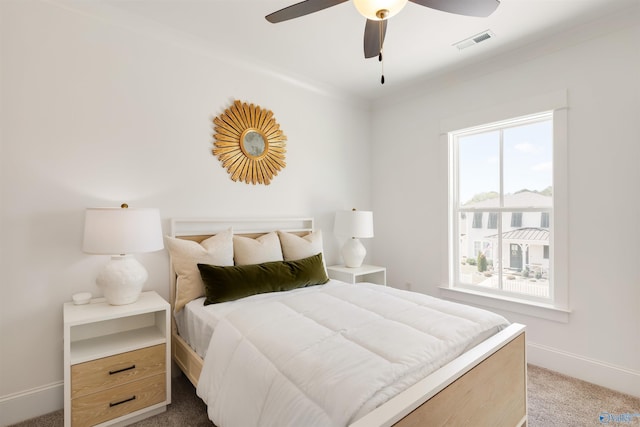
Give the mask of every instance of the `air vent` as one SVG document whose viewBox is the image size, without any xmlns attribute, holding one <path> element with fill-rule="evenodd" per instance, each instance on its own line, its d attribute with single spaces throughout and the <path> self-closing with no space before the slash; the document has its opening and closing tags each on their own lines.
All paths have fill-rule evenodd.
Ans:
<svg viewBox="0 0 640 427">
<path fill-rule="evenodd" d="M 452 46 L 458 47 L 459 51 L 474 45 L 492 38 L 496 36 L 491 30 L 487 30 L 482 32 L 471 37 L 456 43 Z"/>
</svg>

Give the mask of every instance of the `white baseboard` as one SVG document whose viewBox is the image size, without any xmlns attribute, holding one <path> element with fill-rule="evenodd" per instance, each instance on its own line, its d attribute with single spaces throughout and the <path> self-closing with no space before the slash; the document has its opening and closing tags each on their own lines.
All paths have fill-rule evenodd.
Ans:
<svg viewBox="0 0 640 427">
<path fill-rule="evenodd" d="M 527 346 L 527 359 L 529 363 L 595 384 L 623 393 L 640 398 L 640 372 L 607 363 L 539 344 L 529 342 Z"/>
<path fill-rule="evenodd" d="M 4 427 L 13 424 L 62 409 L 64 404 L 63 398 L 64 394 L 63 381 L 53 383 L 28 390 L 0 397 L 0 426 Z"/>
</svg>

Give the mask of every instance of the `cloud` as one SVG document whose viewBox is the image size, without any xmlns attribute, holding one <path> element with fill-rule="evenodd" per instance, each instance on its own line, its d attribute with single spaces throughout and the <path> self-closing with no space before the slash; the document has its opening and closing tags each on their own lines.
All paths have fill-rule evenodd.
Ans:
<svg viewBox="0 0 640 427">
<path fill-rule="evenodd" d="M 542 162 L 544 163 L 539 163 L 535 165 L 533 165 L 531 169 L 534 171 L 547 171 L 552 169 L 552 162 Z"/>
<path fill-rule="evenodd" d="M 518 151 L 526 153 L 532 153 L 536 151 L 536 147 L 533 144 L 529 143 L 520 143 L 515 145 L 515 149 Z"/>
</svg>

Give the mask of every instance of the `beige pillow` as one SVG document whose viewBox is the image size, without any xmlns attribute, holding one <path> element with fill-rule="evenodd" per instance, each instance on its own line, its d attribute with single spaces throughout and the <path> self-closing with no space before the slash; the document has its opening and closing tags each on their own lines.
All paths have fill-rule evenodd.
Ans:
<svg viewBox="0 0 640 427">
<path fill-rule="evenodd" d="M 294 261 L 309 257 L 323 252 L 323 246 L 321 230 L 317 230 L 304 236 L 299 236 L 295 234 L 281 231 L 277 231 L 280 241 L 285 262 L 286 261 Z"/>
<path fill-rule="evenodd" d="M 200 243 L 192 241 L 165 236 L 166 244 L 170 254 L 173 267 L 177 277 L 176 295 L 174 308 L 176 312 L 180 310 L 190 301 L 205 295 L 204 286 L 197 265 L 198 263 L 222 266 L 233 266 L 233 231 L 229 229 L 206 239 Z"/>
<path fill-rule="evenodd" d="M 284 261 L 279 239 L 276 232 L 270 232 L 255 239 L 242 236 L 233 236 L 233 249 L 235 265 L 248 265 L 276 261 Z"/>
</svg>

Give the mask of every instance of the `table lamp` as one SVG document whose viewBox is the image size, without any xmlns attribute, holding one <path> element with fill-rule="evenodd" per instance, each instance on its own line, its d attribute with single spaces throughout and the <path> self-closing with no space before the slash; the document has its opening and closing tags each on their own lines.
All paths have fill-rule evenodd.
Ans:
<svg viewBox="0 0 640 427">
<path fill-rule="evenodd" d="M 373 227 L 373 215 L 371 211 L 358 211 L 354 209 L 350 211 L 337 211 L 335 216 L 334 233 L 338 235 L 350 237 L 345 243 L 342 249 L 342 255 L 346 266 L 354 268 L 361 266 L 366 254 L 366 250 L 359 239 L 362 238 L 370 238 L 374 236 Z"/>
<path fill-rule="evenodd" d="M 137 300 L 148 277 L 147 271 L 141 263 L 135 259 L 133 254 L 157 251 L 163 249 L 162 231 L 159 210 L 147 208 L 130 208 L 125 203 L 119 208 L 86 208 L 83 248 L 85 253 L 111 255 L 111 259 L 97 277 L 96 282 L 101 289 L 107 302 L 112 305 L 123 305 L 132 303 Z"/>
</svg>

